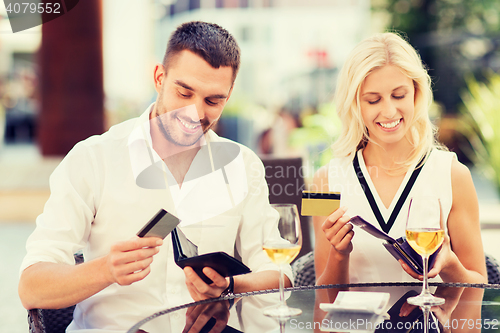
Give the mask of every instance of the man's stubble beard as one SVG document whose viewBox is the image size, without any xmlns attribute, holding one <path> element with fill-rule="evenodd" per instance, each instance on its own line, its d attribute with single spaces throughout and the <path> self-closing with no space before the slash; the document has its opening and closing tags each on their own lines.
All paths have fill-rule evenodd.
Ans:
<svg viewBox="0 0 500 333">
<path fill-rule="evenodd" d="M 203 130 L 203 132 L 192 142 L 184 142 L 176 140 L 172 134 L 170 130 L 171 126 L 165 126 L 161 118 L 168 118 L 167 121 L 173 126 L 177 126 L 176 121 L 177 123 L 177 117 L 175 112 L 172 117 L 168 117 L 168 112 L 167 112 L 157 116 L 157 125 L 164 138 L 170 142 L 179 146 L 187 147 L 195 145 L 201 138 L 205 134 L 212 128 L 213 128 L 218 121 L 218 119 L 209 124 L 208 120 L 206 118 L 200 119 L 199 123 Z"/>
</svg>

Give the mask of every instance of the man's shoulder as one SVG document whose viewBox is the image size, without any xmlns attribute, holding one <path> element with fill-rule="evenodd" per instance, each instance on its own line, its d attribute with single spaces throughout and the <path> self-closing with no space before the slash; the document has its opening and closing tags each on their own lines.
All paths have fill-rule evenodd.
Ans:
<svg viewBox="0 0 500 333">
<path fill-rule="evenodd" d="M 126 141 L 133 130 L 135 125 L 138 118 L 133 118 L 125 121 L 112 126 L 105 132 L 99 135 L 94 135 L 80 142 L 80 146 L 81 145 L 89 147 L 113 145 L 120 144 L 124 141 Z"/>
<path fill-rule="evenodd" d="M 260 159 L 254 151 L 248 147 L 242 144 L 227 138 L 222 137 L 217 135 L 215 132 L 211 131 L 210 136 L 211 141 L 216 142 L 218 142 L 228 146 L 228 147 L 232 146 L 237 147 L 239 151 L 245 159 Z"/>
</svg>

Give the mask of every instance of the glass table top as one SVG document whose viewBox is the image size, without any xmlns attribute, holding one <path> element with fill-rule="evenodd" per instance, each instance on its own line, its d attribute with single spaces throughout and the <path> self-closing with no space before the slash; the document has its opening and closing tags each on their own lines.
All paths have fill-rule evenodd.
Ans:
<svg viewBox="0 0 500 333">
<path fill-rule="evenodd" d="M 422 328 L 424 318 L 421 310 L 406 303 L 406 296 L 418 294 L 421 289 L 421 282 L 408 283 L 380 283 L 316 286 L 287 288 L 287 305 L 302 309 L 302 315 L 280 320 L 263 316 L 262 309 L 272 304 L 278 304 L 278 289 L 234 295 L 237 301 L 234 309 L 229 312 L 226 298 L 213 299 L 181 305 L 160 311 L 142 320 L 129 329 L 128 333 L 173 333 L 181 332 L 187 327 L 191 327 L 194 331 L 207 332 L 216 320 L 212 319 L 203 329 L 199 330 L 212 316 L 222 318 L 217 325 L 225 326 L 225 321 L 229 318 L 228 326 L 222 332 L 272 333 L 279 332 L 416 332 L 424 332 Z M 431 289 L 436 295 L 445 298 L 445 304 L 431 309 L 432 313 L 428 322 L 429 333 L 442 332 L 500 332 L 500 285 L 479 285 L 448 283 L 431 283 Z M 349 293 L 356 304 L 333 307 L 330 312 L 320 310 L 320 303 L 331 304 L 324 301 L 329 293 L 339 292 L 362 291 L 363 293 Z M 387 293 L 388 301 L 378 315 L 376 310 L 370 308 L 369 296 Z M 406 311 L 408 315 L 400 317 L 401 313 Z"/>
</svg>

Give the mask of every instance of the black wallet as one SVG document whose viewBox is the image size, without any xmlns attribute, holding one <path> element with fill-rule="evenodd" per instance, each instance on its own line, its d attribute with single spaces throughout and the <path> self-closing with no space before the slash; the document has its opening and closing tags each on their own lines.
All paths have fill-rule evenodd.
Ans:
<svg viewBox="0 0 500 333">
<path fill-rule="evenodd" d="M 423 263 L 422 258 L 408 243 L 404 236 L 397 239 L 393 238 L 383 231 L 377 228 L 359 216 L 355 216 L 350 219 L 351 223 L 361 228 L 372 235 L 378 238 L 387 241 L 382 245 L 390 252 L 392 256 L 398 260 L 401 259 L 416 273 L 422 275 L 423 273 Z M 441 247 L 429 257 L 428 264 L 429 270 L 432 268 L 436 257 L 441 248 Z"/>
<path fill-rule="evenodd" d="M 214 282 L 206 276 L 201 270 L 205 267 L 209 267 L 217 271 L 221 276 L 225 277 L 249 273 L 251 270 L 244 264 L 240 261 L 224 252 L 215 252 L 199 255 L 198 254 L 197 246 L 190 241 L 179 228 L 174 228 L 171 233 L 172 237 L 174 259 L 176 264 L 180 267 L 183 268 L 187 266 L 191 267 L 205 283 L 210 284 Z"/>
<path fill-rule="evenodd" d="M 411 290 L 404 295 L 388 310 L 387 314 L 389 315 L 390 319 L 385 320 L 375 331 L 375 333 L 420 333 L 424 332 L 424 315 L 422 311 L 418 306 L 411 313 L 404 317 L 400 317 L 399 315 L 401 308 L 408 298 L 414 296 L 418 295 L 418 292 Z M 442 332 L 442 326 L 431 310 L 429 317 L 429 323 L 427 323 L 429 329 L 429 333 L 437 333 Z"/>
<path fill-rule="evenodd" d="M 208 333 L 215 324 L 216 323 L 216 319 L 212 317 L 204 326 L 200 331 L 199 333 Z M 243 333 L 243 332 L 234 328 L 230 326 L 226 326 L 222 331 L 221 333 Z"/>
</svg>

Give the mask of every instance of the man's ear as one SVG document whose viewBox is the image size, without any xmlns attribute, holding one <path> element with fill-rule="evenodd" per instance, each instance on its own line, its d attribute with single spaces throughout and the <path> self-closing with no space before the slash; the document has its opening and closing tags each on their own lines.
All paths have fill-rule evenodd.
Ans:
<svg viewBox="0 0 500 333">
<path fill-rule="evenodd" d="M 231 87 L 225 102 L 227 102 L 229 99 L 232 93 L 234 86 L 234 82 L 233 85 Z"/>
<path fill-rule="evenodd" d="M 154 71 L 154 78 L 155 90 L 158 92 L 156 93 L 160 93 L 166 74 L 165 68 L 162 64 L 158 63 L 159 64 L 156 64 Z"/>
</svg>

